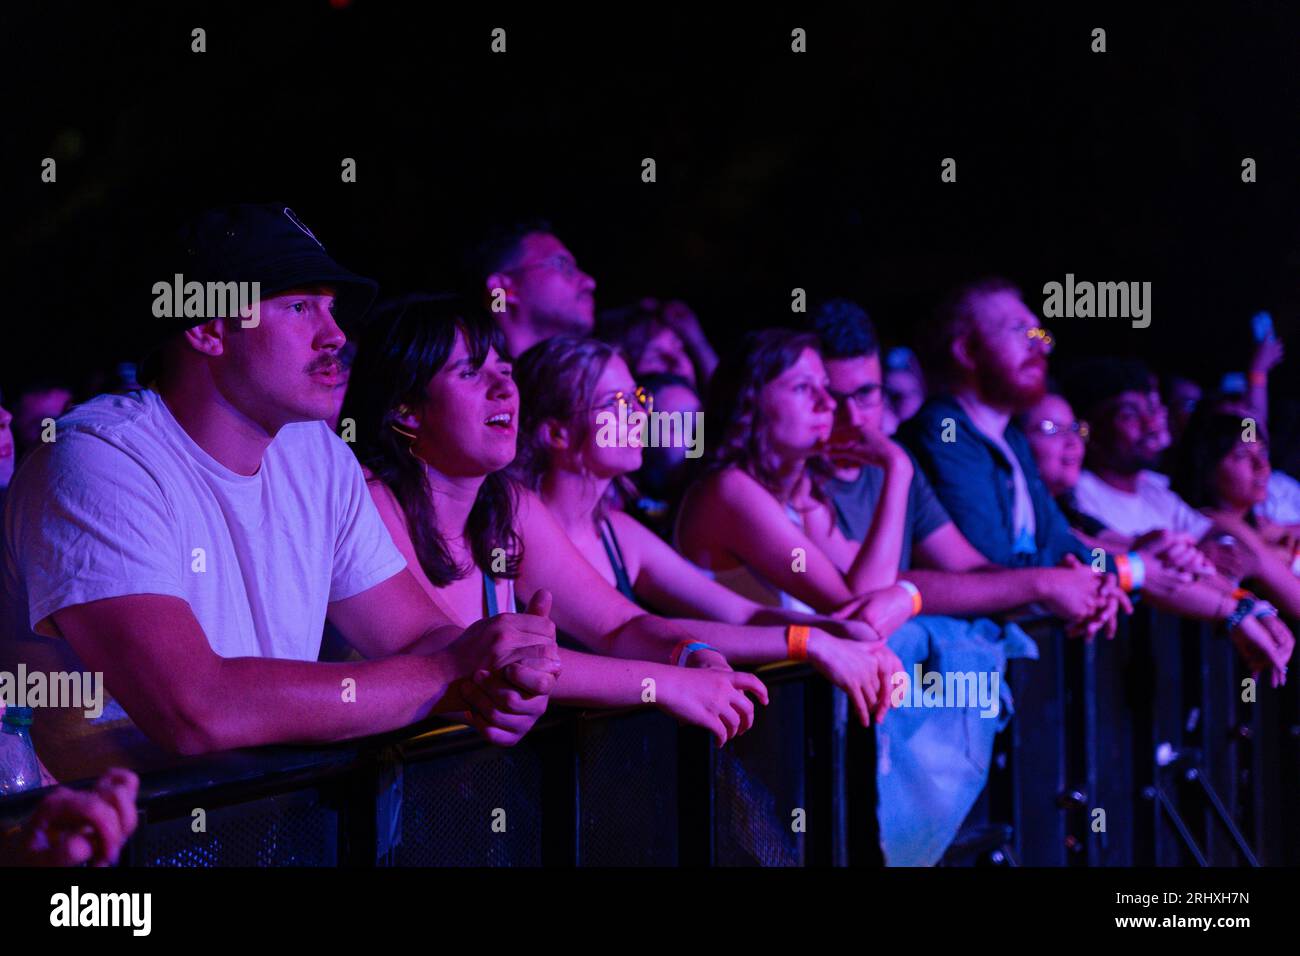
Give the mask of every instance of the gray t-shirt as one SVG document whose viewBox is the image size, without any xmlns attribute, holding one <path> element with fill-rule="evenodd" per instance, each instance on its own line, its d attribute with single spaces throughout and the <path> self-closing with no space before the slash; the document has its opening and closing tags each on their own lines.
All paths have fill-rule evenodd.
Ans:
<svg viewBox="0 0 1300 956">
<path fill-rule="evenodd" d="M 848 539 L 860 542 L 866 539 L 883 488 L 884 470 L 875 466 L 864 466 L 855 480 L 847 482 L 832 478 L 825 488 L 831 496 L 838 527 Z M 951 520 L 921 470 L 915 467 L 909 491 L 900 563 L 900 570 L 909 569 L 913 542 L 923 540 Z"/>
</svg>

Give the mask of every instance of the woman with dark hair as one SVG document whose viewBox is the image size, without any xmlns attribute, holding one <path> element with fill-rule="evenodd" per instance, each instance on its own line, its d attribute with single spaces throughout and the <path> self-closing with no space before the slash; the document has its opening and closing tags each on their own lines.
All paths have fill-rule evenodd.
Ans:
<svg viewBox="0 0 1300 956">
<path fill-rule="evenodd" d="M 684 555 L 732 589 L 765 603 L 863 620 L 884 638 L 920 609 L 920 593 L 911 583 L 897 581 L 912 471 L 912 461 L 899 446 L 881 437 L 873 447 L 829 447 L 835 406 L 815 335 L 777 329 L 748 334 L 742 353 L 718 368 L 705 412 L 709 420 L 724 431 L 711 454 L 710 472 L 688 491 L 678 516 L 677 535 Z M 886 465 L 885 483 L 868 538 L 859 546 L 842 535 L 822 486 L 831 473 L 824 455 L 833 451 L 837 458 Z"/>
<path fill-rule="evenodd" d="M 655 415 L 653 396 L 637 386 L 620 350 L 603 342 L 560 335 L 531 347 L 514 367 L 522 399 L 519 455 L 514 468 L 522 483 L 539 494 L 572 543 L 605 580 L 631 600 L 692 620 L 677 622 L 721 649 L 732 662 L 755 665 L 805 657 L 853 700 L 864 725 L 883 716 L 889 702 L 882 690 L 899 666 L 895 656 L 873 630 L 860 622 L 842 622 L 794 610 L 765 607 L 716 583 L 630 515 L 610 508 L 610 488 L 640 467 L 647 438 L 684 438 L 688 430 L 681 417 L 665 426 Z M 621 419 L 632 422 L 623 435 L 612 426 Z M 801 642 L 792 650 L 792 636 Z"/>
<path fill-rule="evenodd" d="M 560 629 L 591 650 L 627 661 L 561 649 L 563 671 L 551 695 L 559 702 L 592 707 L 634 706 L 646 702 L 712 732 L 720 745 L 751 727 L 754 714 L 747 692 L 766 703 L 766 689 L 754 675 L 731 671 L 722 655 L 690 639 L 690 633 L 669 621 L 644 613 L 608 586 L 576 551 L 535 494 L 515 486 L 503 471 L 515 456 L 519 399 L 501 334 L 488 317 L 457 299 L 422 296 L 401 300 L 379 314 L 360 344 L 341 418 L 355 424 L 355 450 L 367 474 L 368 487 L 389 530 L 419 583 L 451 619 L 466 623 L 514 609 L 516 585 L 535 595 L 549 591 L 553 596 L 552 618 Z"/>
<path fill-rule="evenodd" d="M 1296 573 L 1300 568 L 1300 542 L 1290 530 L 1256 514 L 1254 508 L 1267 497 L 1270 472 L 1268 437 L 1263 425 L 1233 414 L 1198 408 L 1191 418 L 1179 450 L 1172 487 L 1192 506 L 1200 509 L 1237 540 L 1247 553 L 1243 578 L 1250 579 L 1290 617 L 1300 619 L 1300 583 Z"/>
</svg>

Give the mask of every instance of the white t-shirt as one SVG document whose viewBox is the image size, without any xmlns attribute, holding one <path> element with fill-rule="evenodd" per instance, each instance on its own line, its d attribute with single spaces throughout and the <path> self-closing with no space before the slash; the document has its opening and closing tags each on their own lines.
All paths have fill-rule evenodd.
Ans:
<svg viewBox="0 0 1300 956">
<path fill-rule="evenodd" d="M 1084 469 L 1075 488 L 1075 500 L 1079 510 L 1099 520 L 1109 528 L 1121 534 L 1135 537 L 1157 529 L 1185 532 L 1199 540 L 1212 526 L 1212 520 L 1192 508 L 1171 488 L 1167 477 L 1151 471 L 1140 471 L 1137 477 L 1137 493 L 1129 494 L 1107 484 L 1090 471 Z"/>
<path fill-rule="evenodd" d="M 1000 432 L 985 424 L 988 416 L 980 413 L 982 407 L 966 396 L 958 396 L 957 401 L 970 418 L 974 427 L 997 446 L 1011 467 L 1013 480 L 1013 552 L 1018 553 L 1032 553 L 1036 551 L 1036 517 L 1027 479 L 1017 455 L 1005 439 L 1005 423 Z"/>
<path fill-rule="evenodd" d="M 1267 487 L 1267 500 L 1254 508 L 1255 513 L 1262 515 L 1279 524 L 1300 524 L 1300 482 L 1285 473 L 1275 470 L 1271 472 Z"/>
<path fill-rule="evenodd" d="M 106 598 L 145 593 L 176 596 L 189 603 L 213 650 L 222 657 L 261 657 L 315 661 L 318 656 L 328 603 L 359 594 L 402 571 L 407 566 L 378 515 L 353 452 L 320 421 L 285 425 L 267 448 L 257 474 L 239 476 L 216 461 L 190 438 L 155 391 L 146 390 L 125 396 L 104 395 L 83 404 L 57 421 L 56 440 L 35 450 L 19 469 L 6 501 L 4 559 L 6 584 L 20 619 L 5 659 L 23 658 L 25 649 L 58 643 L 58 656 L 68 660 L 66 644 L 34 638 L 26 629 L 57 638 L 50 615 L 63 608 Z"/>
</svg>

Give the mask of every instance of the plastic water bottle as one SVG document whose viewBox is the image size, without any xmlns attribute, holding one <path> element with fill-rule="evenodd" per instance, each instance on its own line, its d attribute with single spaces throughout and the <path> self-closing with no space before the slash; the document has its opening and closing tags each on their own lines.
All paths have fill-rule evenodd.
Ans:
<svg viewBox="0 0 1300 956">
<path fill-rule="evenodd" d="M 37 788 L 42 785 L 39 764 L 30 732 L 32 720 L 32 708 L 8 707 L 0 720 L 0 794 L 9 794 Z"/>
</svg>

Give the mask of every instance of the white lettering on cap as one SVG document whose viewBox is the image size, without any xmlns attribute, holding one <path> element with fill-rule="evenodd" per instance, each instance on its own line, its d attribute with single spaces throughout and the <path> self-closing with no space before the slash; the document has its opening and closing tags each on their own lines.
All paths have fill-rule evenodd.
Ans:
<svg viewBox="0 0 1300 956">
<path fill-rule="evenodd" d="M 324 251 L 324 247 L 311 231 L 296 215 L 289 207 L 285 207 L 283 213 L 297 228 L 310 238 Z"/>
</svg>

